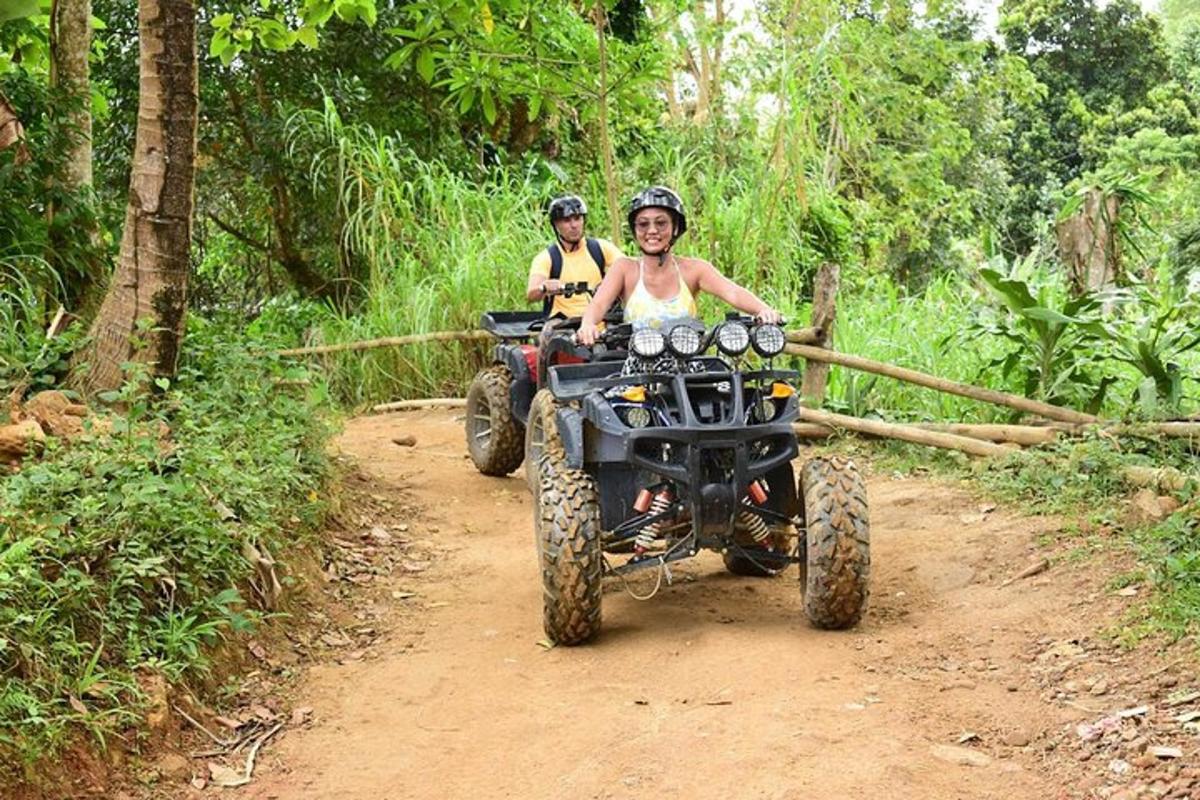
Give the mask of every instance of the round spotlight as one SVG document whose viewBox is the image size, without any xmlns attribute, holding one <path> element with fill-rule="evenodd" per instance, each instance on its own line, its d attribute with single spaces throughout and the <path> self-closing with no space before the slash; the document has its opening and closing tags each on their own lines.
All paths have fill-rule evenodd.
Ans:
<svg viewBox="0 0 1200 800">
<path fill-rule="evenodd" d="M 717 329 L 717 343 L 720 350 L 728 355 L 740 355 L 746 351 L 750 343 L 750 336 L 746 326 L 739 322 L 725 322 Z"/>
<path fill-rule="evenodd" d="M 701 350 L 702 340 L 700 332 L 689 325 L 681 324 L 672 328 L 667 337 L 667 342 L 673 352 L 682 357 L 689 358 L 698 354 Z"/>
<path fill-rule="evenodd" d="M 630 342 L 630 347 L 637 356 L 644 358 L 656 358 L 664 352 L 665 346 L 665 340 L 661 332 L 652 328 L 643 328 L 633 333 Z"/>
<path fill-rule="evenodd" d="M 783 351 L 786 341 L 784 331 L 778 326 L 771 324 L 764 324 L 755 328 L 752 335 L 752 340 L 755 351 L 762 357 L 774 357 Z"/>
<path fill-rule="evenodd" d="M 629 427 L 636 428 L 643 428 L 649 425 L 651 418 L 650 410 L 642 406 L 630 406 L 623 409 L 624 420 Z"/>
<path fill-rule="evenodd" d="M 777 408 L 773 399 L 769 396 L 761 396 L 756 403 L 754 410 L 754 416 L 756 420 L 761 423 L 770 422 L 775 416 L 777 412 Z"/>
</svg>

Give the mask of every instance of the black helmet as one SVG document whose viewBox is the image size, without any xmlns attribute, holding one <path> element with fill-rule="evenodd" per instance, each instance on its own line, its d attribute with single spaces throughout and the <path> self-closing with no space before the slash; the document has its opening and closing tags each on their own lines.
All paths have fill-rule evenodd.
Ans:
<svg viewBox="0 0 1200 800">
<path fill-rule="evenodd" d="M 548 206 L 548 213 L 551 224 L 559 220 L 578 215 L 586 217 L 588 213 L 586 203 L 579 197 L 575 195 L 564 195 L 552 199 Z"/>
<path fill-rule="evenodd" d="M 676 192 L 669 188 L 661 185 L 646 188 L 632 198 L 628 215 L 628 222 L 632 233 L 634 229 L 634 221 L 638 212 L 646 208 L 662 208 L 671 213 L 675 223 L 675 229 L 672 242 L 687 230 L 687 219 L 682 200 Z"/>
</svg>

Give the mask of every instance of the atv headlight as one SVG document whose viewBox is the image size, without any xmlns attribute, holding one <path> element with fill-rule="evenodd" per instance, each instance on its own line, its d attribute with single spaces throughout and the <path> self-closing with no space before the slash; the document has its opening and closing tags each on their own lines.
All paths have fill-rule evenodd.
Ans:
<svg viewBox="0 0 1200 800">
<path fill-rule="evenodd" d="M 769 358 L 777 355 L 783 351 L 786 341 L 784 331 L 778 326 L 771 324 L 766 324 L 756 327 L 752 335 L 752 341 L 755 351 L 761 356 Z"/>
<path fill-rule="evenodd" d="M 762 395 L 758 399 L 754 407 L 752 416 L 756 422 L 763 423 L 770 422 L 775 416 L 777 412 L 777 407 L 775 401 L 768 395 Z"/>
<path fill-rule="evenodd" d="M 739 322 L 731 321 L 722 324 L 717 331 L 717 343 L 720 350 L 728 355 L 739 355 L 745 352 L 750 343 L 750 336 L 746 326 Z"/>
<path fill-rule="evenodd" d="M 644 358 L 655 358 L 661 355 L 665 348 L 665 340 L 661 332 L 652 328 L 643 328 L 632 335 L 630 342 L 630 347 L 637 356 Z"/>
<path fill-rule="evenodd" d="M 673 352 L 677 355 L 687 358 L 693 357 L 700 352 L 702 341 L 700 332 L 688 325 L 682 324 L 672 328 L 667 337 L 667 342 Z"/>
<path fill-rule="evenodd" d="M 635 428 L 643 428 L 649 425 L 651 420 L 651 413 L 645 406 L 629 406 L 622 409 L 622 415 L 626 424 L 630 427 Z"/>
</svg>

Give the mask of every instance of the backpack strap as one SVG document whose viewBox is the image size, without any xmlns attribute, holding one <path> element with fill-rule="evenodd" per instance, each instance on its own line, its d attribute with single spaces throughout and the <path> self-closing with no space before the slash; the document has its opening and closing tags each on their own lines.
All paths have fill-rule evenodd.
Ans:
<svg viewBox="0 0 1200 800">
<path fill-rule="evenodd" d="M 588 237 L 585 241 L 588 252 L 600 271 L 602 278 L 605 276 L 606 268 L 604 254 L 599 242 L 595 239 Z"/>
<path fill-rule="evenodd" d="M 563 256 L 560 249 L 557 244 L 550 244 L 547 250 L 551 265 L 548 280 L 558 280 L 562 274 L 563 264 Z M 543 315 L 549 317 L 553 303 L 552 297 L 544 297 L 543 302 Z"/>
</svg>

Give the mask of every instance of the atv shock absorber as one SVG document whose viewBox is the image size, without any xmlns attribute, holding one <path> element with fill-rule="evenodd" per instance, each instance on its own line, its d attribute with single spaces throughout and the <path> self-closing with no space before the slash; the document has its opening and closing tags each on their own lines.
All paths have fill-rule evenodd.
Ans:
<svg viewBox="0 0 1200 800">
<path fill-rule="evenodd" d="M 643 554 L 652 546 L 658 537 L 661 526 L 661 521 L 655 521 L 642 528 L 635 540 L 635 553 L 639 555 Z M 669 491 L 664 488 L 653 497 L 648 509 L 648 514 L 652 516 L 665 512 L 671 506 L 671 497 Z"/>
<path fill-rule="evenodd" d="M 770 536 L 770 531 L 766 523 L 760 515 L 751 510 L 744 509 L 739 512 L 738 519 L 747 530 L 753 540 L 760 545 L 767 543 Z M 743 501 L 746 506 L 753 508 L 754 503 L 761 504 L 767 500 L 767 492 L 761 481 L 755 480 L 748 485 L 748 495 Z"/>
<path fill-rule="evenodd" d="M 753 540 L 758 544 L 765 544 L 769 539 L 770 535 L 770 531 L 764 520 L 756 513 L 750 510 L 743 510 L 739 512 L 738 519 L 747 530 Z M 745 505 L 749 505 L 748 499 Z"/>
</svg>

